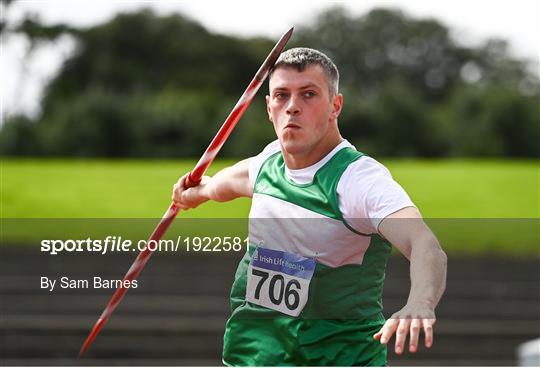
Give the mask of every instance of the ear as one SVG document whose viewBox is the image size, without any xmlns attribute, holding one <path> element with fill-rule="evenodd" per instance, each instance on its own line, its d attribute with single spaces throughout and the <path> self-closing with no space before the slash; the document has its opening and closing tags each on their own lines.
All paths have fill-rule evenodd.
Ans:
<svg viewBox="0 0 540 368">
<path fill-rule="evenodd" d="M 336 121 L 341 112 L 343 105 L 343 95 L 339 93 L 337 95 L 333 97 L 332 102 L 332 106 L 331 119 Z"/>
<path fill-rule="evenodd" d="M 266 104 L 268 116 L 269 121 L 272 122 L 273 122 L 272 119 L 269 103 L 270 101 L 270 96 L 268 95 L 266 95 L 265 100 L 266 100 Z"/>
</svg>

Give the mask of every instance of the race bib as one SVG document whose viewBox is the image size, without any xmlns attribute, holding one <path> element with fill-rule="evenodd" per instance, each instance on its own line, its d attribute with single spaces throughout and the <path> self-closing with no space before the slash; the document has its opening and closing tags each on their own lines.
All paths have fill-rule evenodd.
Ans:
<svg viewBox="0 0 540 368">
<path fill-rule="evenodd" d="M 258 247 L 253 254 L 248 270 L 246 301 L 275 310 L 294 317 L 298 316 L 305 306 L 308 299 L 309 285 L 313 275 L 316 264 L 314 260 L 295 254 Z"/>
</svg>

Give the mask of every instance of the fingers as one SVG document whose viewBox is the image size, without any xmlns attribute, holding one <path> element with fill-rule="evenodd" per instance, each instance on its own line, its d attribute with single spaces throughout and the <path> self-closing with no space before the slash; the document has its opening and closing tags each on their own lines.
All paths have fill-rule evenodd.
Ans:
<svg viewBox="0 0 540 368">
<path fill-rule="evenodd" d="M 172 195 L 171 197 L 176 206 L 181 209 L 184 210 L 186 209 L 184 205 L 182 203 L 182 194 L 183 190 L 181 189 L 180 188 L 178 184 L 175 184 L 173 187 Z"/>
<path fill-rule="evenodd" d="M 424 319 L 422 320 L 423 324 L 423 328 L 425 337 L 425 346 L 426 348 L 430 348 L 432 346 L 434 337 L 433 336 L 433 324 L 435 323 L 435 319 Z"/>
<path fill-rule="evenodd" d="M 384 324 L 380 331 L 373 335 L 373 339 L 380 341 L 381 344 L 387 344 L 395 333 L 396 337 L 395 340 L 395 351 L 397 355 L 403 353 L 406 340 L 409 334 L 409 352 L 414 353 L 418 350 L 418 345 L 420 337 L 420 332 L 423 330 L 425 337 L 425 347 L 430 348 L 433 344 L 433 324 L 435 323 L 435 319 L 424 319 L 416 318 L 412 319 L 408 318 L 391 318 Z"/>
<path fill-rule="evenodd" d="M 411 321 L 410 319 L 400 319 L 399 322 L 397 329 L 395 344 L 395 350 L 396 354 L 401 354 L 403 351 L 404 346 L 406 338 L 409 332 Z"/>
<path fill-rule="evenodd" d="M 179 208 L 183 210 L 186 210 L 190 208 L 183 203 L 184 202 L 182 196 L 186 189 L 184 185 L 186 176 L 190 174 L 186 174 L 180 178 L 173 186 L 172 194 L 171 198 L 175 203 L 175 205 Z"/>
<path fill-rule="evenodd" d="M 380 340 L 381 344 L 387 344 L 395 332 L 399 324 L 399 320 L 397 319 L 390 319 L 385 322 L 385 323 L 379 333 L 381 333 Z"/>
<path fill-rule="evenodd" d="M 419 338 L 421 324 L 422 324 L 420 319 L 416 318 L 412 320 L 410 327 L 409 348 L 409 352 L 413 353 L 417 351 L 418 342 Z"/>
</svg>

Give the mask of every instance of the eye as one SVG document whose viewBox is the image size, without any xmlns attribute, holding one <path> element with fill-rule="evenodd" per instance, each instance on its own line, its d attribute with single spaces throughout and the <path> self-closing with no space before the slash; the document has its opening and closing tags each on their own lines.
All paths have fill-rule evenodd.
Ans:
<svg viewBox="0 0 540 368">
<path fill-rule="evenodd" d="M 303 93 L 304 97 L 310 98 L 315 96 L 317 94 L 313 91 L 307 91 Z"/>
<path fill-rule="evenodd" d="M 275 93 L 274 94 L 274 98 L 278 100 L 282 100 L 287 98 L 288 96 L 288 94 L 284 92 L 277 92 Z"/>
</svg>

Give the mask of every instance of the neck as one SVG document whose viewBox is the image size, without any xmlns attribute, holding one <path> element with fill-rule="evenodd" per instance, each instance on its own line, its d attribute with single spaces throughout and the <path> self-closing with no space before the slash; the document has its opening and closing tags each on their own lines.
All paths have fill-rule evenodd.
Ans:
<svg viewBox="0 0 540 368">
<path fill-rule="evenodd" d="M 288 168 L 294 170 L 306 168 L 316 163 L 322 159 L 334 149 L 338 145 L 344 140 L 338 132 L 337 134 L 333 135 L 331 139 L 326 139 L 306 152 L 291 154 L 282 149 L 283 156 L 285 164 Z"/>
</svg>

